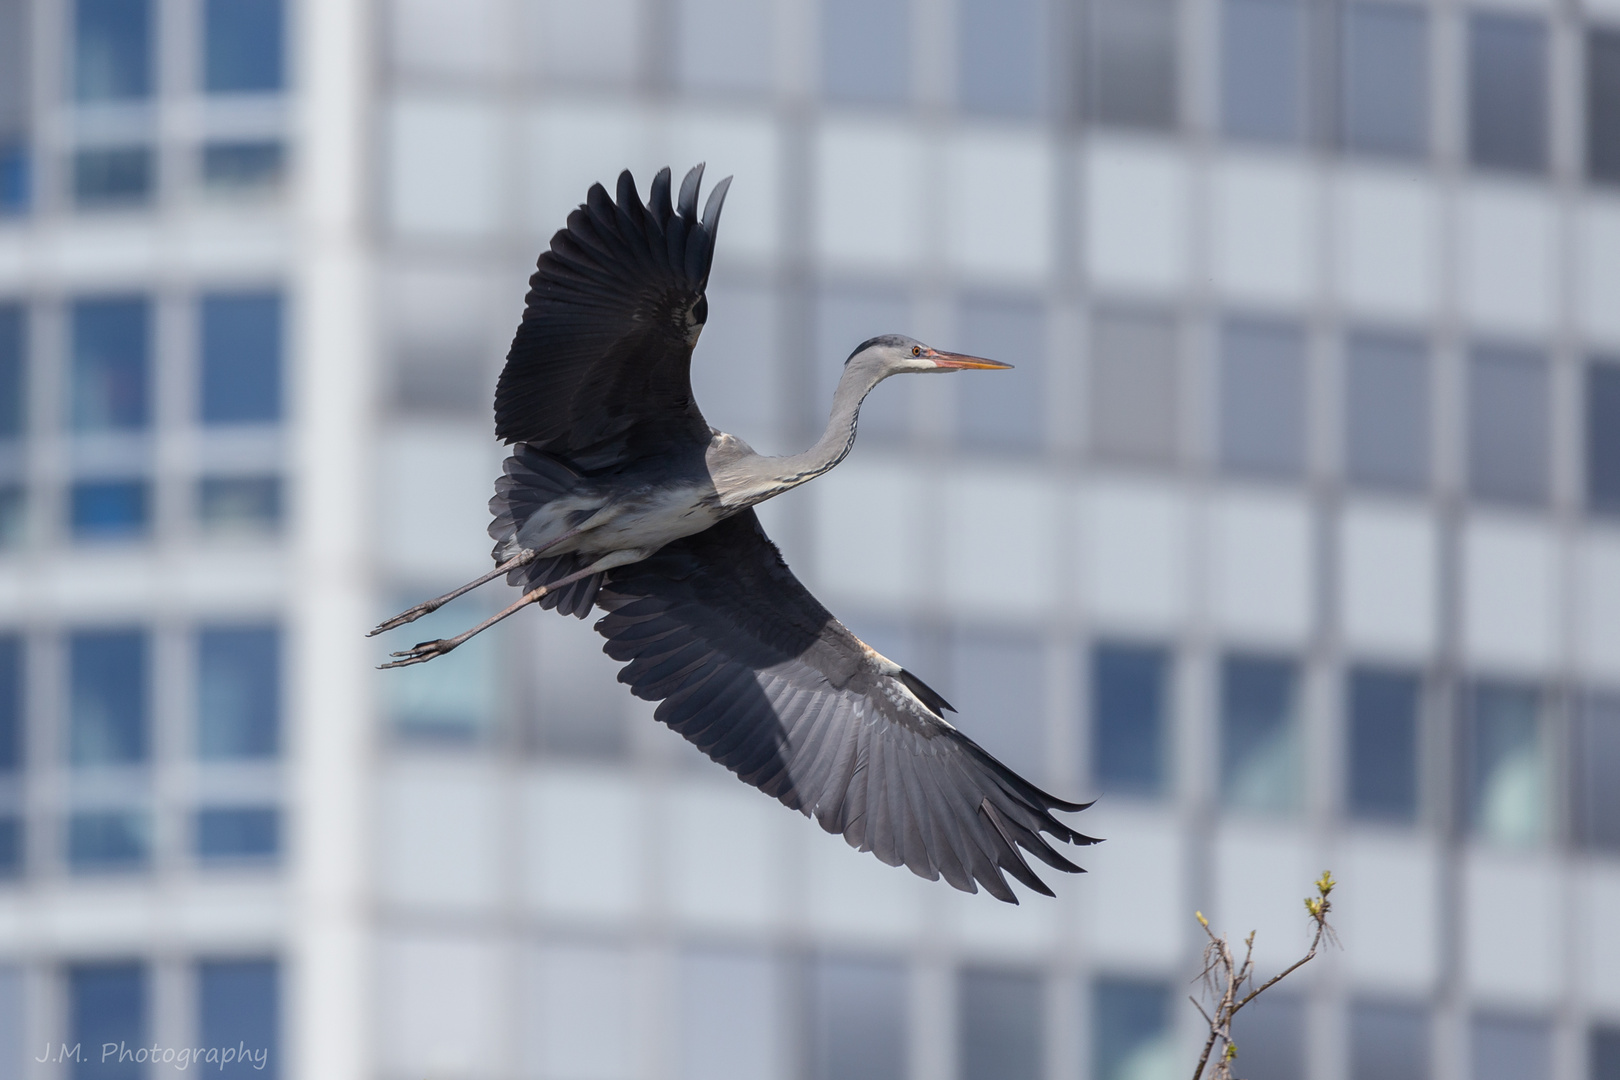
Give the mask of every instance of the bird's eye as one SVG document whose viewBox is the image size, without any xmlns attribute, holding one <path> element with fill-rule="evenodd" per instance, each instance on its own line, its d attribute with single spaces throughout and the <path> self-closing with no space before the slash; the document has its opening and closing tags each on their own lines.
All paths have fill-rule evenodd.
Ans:
<svg viewBox="0 0 1620 1080">
<path fill-rule="evenodd" d="M 915 345 L 911 351 L 913 356 L 921 356 L 921 347 Z"/>
</svg>

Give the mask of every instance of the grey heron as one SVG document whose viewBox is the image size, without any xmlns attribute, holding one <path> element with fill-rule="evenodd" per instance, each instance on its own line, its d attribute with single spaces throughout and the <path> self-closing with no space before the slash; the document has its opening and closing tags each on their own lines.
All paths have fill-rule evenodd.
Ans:
<svg viewBox="0 0 1620 1080">
<path fill-rule="evenodd" d="M 595 625 L 633 695 L 659 703 L 654 716 L 743 780 L 891 865 L 1017 904 L 1004 872 L 1037 892 L 1053 896 L 1022 852 L 1064 872 L 1081 871 L 1045 839 L 1079 845 L 1095 843 L 1053 815 L 1089 806 L 1058 799 L 1013 772 L 944 719 L 951 706 L 917 676 L 865 644 L 827 611 L 792 574 L 751 508 L 833 469 L 854 445 L 860 403 L 881 380 L 897 374 L 1009 368 L 1011 364 L 935 349 L 904 335 L 883 335 L 863 342 L 846 359 L 823 436 L 803 453 L 770 458 L 707 424 L 692 396 L 690 359 L 709 312 L 705 292 L 728 178 L 714 187 L 699 218 L 700 164 L 688 173 L 672 206 L 670 169 L 657 173 L 644 205 L 628 170 L 619 176 L 616 201 L 597 183 L 541 255 L 495 396 L 495 434 L 513 447 L 491 501 L 495 567 L 490 573 L 382 623 L 372 635 L 398 627 L 503 574 L 524 592 L 515 603 L 464 633 L 397 652 L 388 668 L 426 662 L 530 604 L 585 618 L 595 607 L 607 612 Z"/>
</svg>

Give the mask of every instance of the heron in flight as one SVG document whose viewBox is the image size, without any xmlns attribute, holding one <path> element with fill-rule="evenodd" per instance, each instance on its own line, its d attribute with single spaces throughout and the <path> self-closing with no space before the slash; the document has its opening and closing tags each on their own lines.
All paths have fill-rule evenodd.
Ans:
<svg viewBox="0 0 1620 1080">
<path fill-rule="evenodd" d="M 762 529 L 752 507 L 829 471 L 850 453 L 862 400 L 882 380 L 896 374 L 1007 369 L 1007 363 L 938 350 L 899 334 L 862 342 L 845 362 L 824 433 L 810 450 L 777 458 L 758 454 L 739 438 L 709 427 L 692 397 L 689 362 L 709 312 L 705 292 L 728 178 L 714 187 L 699 218 L 701 164 L 688 172 L 672 205 L 670 169 L 657 173 L 644 205 L 628 170 L 619 176 L 616 201 L 597 183 L 541 255 L 494 399 L 496 435 L 513 446 L 491 500 L 494 570 L 379 625 L 372 635 L 406 624 L 502 574 L 523 592 L 509 607 L 462 634 L 393 653 L 389 669 L 429 661 L 530 604 L 584 618 L 597 606 L 607 613 L 594 625 L 634 695 L 659 704 L 654 716 L 743 780 L 891 865 L 1017 904 L 1003 872 L 1042 894 L 1053 895 L 1022 852 L 1064 872 L 1080 871 L 1045 839 L 1080 845 L 1095 843 L 1053 815 L 1086 808 L 1046 793 L 1005 766 L 945 719 L 952 707 L 920 678 L 859 640 L 798 582 Z"/>
</svg>

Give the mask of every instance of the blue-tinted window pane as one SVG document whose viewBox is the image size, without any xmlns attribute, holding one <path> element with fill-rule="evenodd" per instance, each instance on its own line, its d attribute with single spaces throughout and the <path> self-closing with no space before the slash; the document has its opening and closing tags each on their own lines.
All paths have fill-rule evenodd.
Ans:
<svg viewBox="0 0 1620 1080">
<path fill-rule="evenodd" d="M 138 811 L 89 811 L 71 814 L 68 821 L 68 863 L 75 872 L 121 871 L 143 869 L 149 861 L 151 840 L 149 815 Z"/>
<path fill-rule="evenodd" d="M 9 878 L 19 876 L 24 869 L 25 851 L 25 835 L 23 819 L 16 815 L 2 815 L 0 819 L 0 877 Z"/>
<path fill-rule="evenodd" d="M 197 1029 L 200 1044 L 207 1047 L 230 1047 L 238 1051 L 239 1060 L 217 1066 L 209 1062 L 209 1073 L 274 1080 L 280 1073 L 279 1014 L 279 965 L 273 959 L 243 959 L 237 960 L 204 961 L 198 965 L 198 993 L 199 1011 Z"/>
<path fill-rule="evenodd" d="M 1350 335 L 1346 346 L 1345 397 L 1346 470 L 1351 481 L 1372 486 L 1419 489 L 1428 483 L 1430 451 L 1430 373 L 1426 346 L 1421 339 L 1386 333 L 1357 333 Z"/>
<path fill-rule="evenodd" d="M 1219 449 L 1221 465 L 1234 473 L 1291 478 L 1303 473 L 1305 454 L 1305 343 L 1303 333 L 1296 325 L 1237 319 L 1224 326 L 1221 342 L 1219 404 L 1220 412 Z"/>
<path fill-rule="evenodd" d="M 148 752 L 148 721 L 147 642 L 141 631 L 97 631 L 72 634 L 69 646 L 70 690 L 70 723 L 69 756 L 74 765 L 134 763 L 145 760 Z"/>
<path fill-rule="evenodd" d="M 1429 1023 L 1427 1011 L 1423 1006 L 1380 1002 L 1355 1002 L 1351 1010 L 1351 1066 L 1349 1080 L 1429 1080 Z"/>
<path fill-rule="evenodd" d="M 1519 844 L 1532 843 L 1546 837 L 1550 824 L 1548 759 L 1542 730 L 1540 693 L 1533 687 L 1502 684 L 1482 684 L 1474 688 L 1470 698 L 1471 714 L 1466 737 L 1467 762 L 1467 822 L 1477 835 L 1502 843 Z"/>
<path fill-rule="evenodd" d="M 1304 139 L 1306 111 L 1304 66 L 1306 42 L 1306 19 L 1300 0 L 1224 0 L 1222 8 L 1222 119 L 1224 132 L 1230 136 L 1276 142 L 1298 141 Z"/>
<path fill-rule="evenodd" d="M 1550 478 L 1550 377 L 1545 359 L 1535 351 L 1503 346 L 1475 347 L 1470 358 L 1468 396 L 1468 477 L 1470 493 L 1483 498 L 1518 503 L 1543 503 L 1547 498 Z"/>
<path fill-rule="evenodd" d="M 1170 991 L 1164 984 L 1118 979 L 1102 979 L 1095 984 L 1093 995 L 1094 1080 L 1165 1080 L 1176 1075 L 1178 1063 L 1169 1020 Z"/>
<path fill-rule="evenodd" d="M 1048 773 L 1046 748 L 1044 654 L 1040 638 L 1023 635 L 963 633 L 953 637 L 947 681 L 937 687 L 959 711 L 951 720 L 979 744 L 1018 773 L 1033 778 L 1044 778 Z"/>
<path fill-rule="evenodd" d="M 1423 8 L 1405 4 L 1379 3 L 1349 3 L 1343 10 L 1342 62 L 1344 67 L 1341 122 L 1343 144 L 1351 149 L 1374 153 L 1416 157 L 1426 153 L 1428 136 L 1428 15 Z"/>
<path fill-rule="evenodd" d="M 970 969 L 962 971 L 958 989 L 959 1080 L 1040 1080 L 1043 1074 L 1043 1037 L 1044 999 L 1040 976 L 1026 973 Z"/>
<path fill-rule="evenodd" d="M 1620 513 L 1620 362 L 1595 360 L 1586 367 L 1586 453 L 1585 458 L 1587 499 L 1590 510 L 1609 514 Z"/>
<path fill-rule="evenodd" d="M 1177 72 L 1177 0 L 1092 0 L 1088 5 L 1086 64 L 1082 70 L 1087 79 L 1087 115 L 1097 123 L 1168 131 L 1176 126 L 1178 85 Z"/>
<path fill-rule="evenodd" d="M 1608 1025 L 1596 1025 L 1590 1029 L 1588 1040 L 1588 1075 L 1591 1080 L 1620 1080 L 1620 1027 Z"/>
<path fill-rule="evenodd" d="M 270 422 L 281 419 L 282 303 L 278 293 L 207 294 L 201 303 L 202 419 L 207 423 Z"/>
<path fill-rule="evenodd" d="M 909 0 L 824 0 L 822 7 L 822 56 L 824 93 L 831 100 L 858 102 L 897 103 L 908 99 L 911 79 Z"/>
<path fill-rule="evenodd" d="M 1539 1019 L 1481 1012 L 1475 1016 L 1471 1025 L 1470 1047 L 1472 1060 L 1471 1080 L 1543 1080 L 1552 1075 L 1552 1035 L 1550 1023 Z"/>
<path fill-rule="evenodd" d="M 27 507 L 26 492 L 22 484 L 0 484 L 0 550 L 19 546 L 25 537 Z"/>
<path fill-rule="evenodd" d="M 280 90 L 283 85 L 284 18 L 281 0 L 206 0 L 204 11 L 204 83 L 208 92 L 255 92 Z"/>
<path fill-rule="evenodd" d="M 1620 182 L 1620 29 L 1591 27 L 1586 30 L 1586 139 L 1588 176 L 1593 180 L 1611 183 Z"/>
<path fill-rule="evenodd" d="M 196 854 L 203 859 L 261 859 L 275 856 L 280 850 L 280 814 L 274 807 L 234 807 L 230 808 L 206 808 L 197 812 L 195 826 Z"/>
<path fill-rule="evenodd" d="M 0 636 L 0 773 L 18 770 L 23 764 L 23 743 L 25 708 L 23 671 L 24 641 L 19 635 Z"/>
<path fill-rule="evenodd" d="M 1105 791 L 1155 795 L 1162 793 L 1164 785 L 1168 692 L 1168 658 L 1164 649 L 1121 645 L 1097 645 L 1092 654 L 1091 681 L 1092 712 L 1091 720 L 1093 776 Z"/>
<path fill-rule="evenodd" d="M 1533 17 L 1493 13 L 1474 13 L 1469 20 L 1468 94 L 1470 158 L 1475 165 L 1527 172 L 1544 170 L 1547 163 L 1548 115 L 1547 30 L 1542 21 Z"/>
<path fill-rule="evenodd" d="M 204 759 L 273 757 L 279 750 L 280 688 L 281 684 L 279 631 L 272 626 L 204 629 L 198 636 L 198 753 Z"/>
<path fill-rule="evenodd" d="M 1233 1072 L 1247 1080 L 1298 1080 L 1306 1075 L 1305 1046 L 1305 1003 L 1297 996 L 1279 995 L 1274 991 L 1252 1001 L 1233 1021 L 1232 1037 L 1239 1053 Z"/>
<path fill-rule="evenodd" d="M 25 347 L 25 323 L 23 307 L 17 304 L 2 304 L 0 308 L 0 439 L 15 438 L 23 433 L 26 415 Z"/>
<path fill-rule="evenodd" d="M 202 178 L 210 188 L 247 190 L 273 187 L 281 181 L 285 166 L 285 147 L 280 141 L 223 141 L 206 143 L 202 149 Z"/>
<path fill-rule="evenodd" d="M 970 297 L 961 304 L 959 351 L 1015 364 L 1015 371 L 995 373 L 981 379 L 956 378 L 959 423 L 963 441 L 970 445 L 1030 451 L 1040 450 L 1044 442 L 1045 313 L 1040 303 L 1004 298 Z"/>
<path fill-rule="evenodd" d="M 124 147 L 77 150 L 72 159 L 74 201 L 77 206 L 88 209 L 129 207 L 142 205 L 149 201 L 155 185 L 155 156 L 150 146 Z"/>
<path fill-rule="evenodd" d="M 1223 663 L 1221 697 L 1221 750 L 1223 799 L 1229 807 L 1279 813 L 1297 805 L 1300 751 L 1296 703 L 1296 669 L 1292 661 L 1255 657 L 1228 657 Z"/>
<path fill-rule="evenodd" d="M 25 213 L 29 209 L 32 189 L 29 147 L 19 140 L 0 141 L 0 215 L 13 215 Z"/>
<path fill-rule="evenodd" d="M 141 1080 L 148 1073 L 145 1066 L 134 1061 L 132 1055 L 112 1054 L 104 1062 L 101 1051 L 108 1042 L 132 1050 L 149 1045 L 147 983 L 144 964 L 128 963 L 72 965 L 67 972 L 70 1026 L 69 1044 L 77 1043 L 83 1048 L 79 1060 L 72 1065 L 73 1080 Z"/>
<path fill-rule="evenodd" d="M 1620 696 L 1592 696 L 1582 703 L 1574 719 L 1571 768 L 1574 800 L 1573 821 L 1576 837 L 1586 848 L 1620 852 L 1620 784 L 1615 781 L 1620 775 Z"/>
<path fill-rule="evenodd" d="M 407 678 L 384 678 L 382 690 L 390 719 L 397 731 L 414 739 L 460 741 L 476 740 L 490 729 L 498 712 L 497 689 L 500 679 L 500 640 L 485 633 L 438 662 L 386 673 Z M 598 648 L 586 649 L 574 634 L 553 638 L 559 628 L 554 624 L 539 631 L 542 641 L 538 666 L 546 677 L 536 685 L 551 688 L 540 697 L 542 740 L 550 749 L 584 753 L 615 754 L 623 751 L 622 698 L 611 694 L 594 679 L 579 679 L 579 666 L 594 664 L 601 655 Z M 467 609 L 442 608 L 412 624 L 422 641 L 452 636 L 494 612 L 475 602 Z M 410 605 L 401 602 L 393 611 Z"/>
<path fill-rule="evenodd" d="M 958 21 L 958 96 L 963 107 L 974 112 L 1015 115 L 1034 115 L 1043 105 L 1045 42 L 1042 0 L 957 0 Z"/>
<path fill-rule="evenodd" d="M 1420 680 L 1415 674 L 1375 669 L 1360 669 L 1350 673 L 1348 719 L 1350 776 L 1348 786 L 1349 810 L 1358 818 L 1413 822 L 1417 812 L 1417 764 L 1420 694 Z"/>
<path fill-rule="evenodd" d="M 199 482 L 197 511 L 200 523 L 210 531 L 234 533 L 270 533 L 278 529 L 282 519 L 283 500 L 281 478 L 273 476 L 247 476 L 243 477 L 205 477 Z"/>
<path fill-rule="evenodd" d="M 909 1075 L 906 1048 L 909 1010 L 904 966 L 894 962 L 819 957 L 811 966 L 811 1015 L 808 1027 L 810 1067 L 808 1080 L 904 1080 Z"/>
<path fill-rule="evenodd" d="M 80 431 L 128 430 L 145 428 L 150 422 L 150 305 L 144 297 L 76 301 L 71 315 L 72 361 L 70 416 L 73 428 Z"/>
<path fill-rule="evenodd" d="M 74 86 L 76 99 L 86 102 L 145 98 L 151 93 L 153 84 L 153 6 L 150 0 L 76 0 L 74 7 Z"/>
<path fill-rule="evenodd" d="M 147 534 L 149 522 L 149 487 L 144 481 L 98 481 L 75 483 L 70 490 L 70 524 L 74 538 L 84 540 L 116 540 L 139 539 Z"/>
</svg>

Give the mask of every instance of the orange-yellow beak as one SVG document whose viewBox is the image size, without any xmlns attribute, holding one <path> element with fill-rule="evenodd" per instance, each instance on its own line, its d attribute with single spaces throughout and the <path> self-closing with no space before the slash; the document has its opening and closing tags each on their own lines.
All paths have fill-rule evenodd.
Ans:
<svg viewBox="0 0 1620 1080">
<path fill-rule="evenodd" d="M 997 370 L 1011 369 L 1013 365 L 983 358 L 928 349 L 924 356 L 934 361 L 936 367 L 947 369 L 974 369 Z"/>
</svg>

